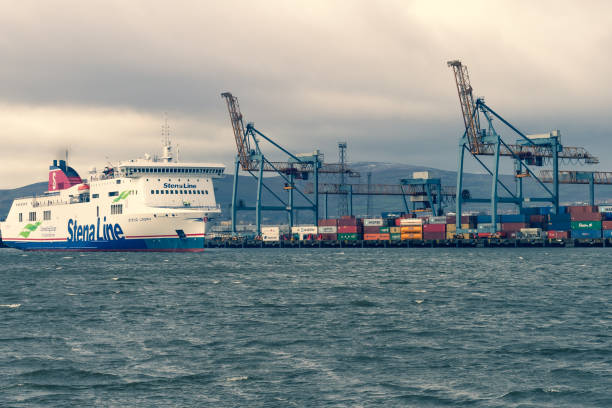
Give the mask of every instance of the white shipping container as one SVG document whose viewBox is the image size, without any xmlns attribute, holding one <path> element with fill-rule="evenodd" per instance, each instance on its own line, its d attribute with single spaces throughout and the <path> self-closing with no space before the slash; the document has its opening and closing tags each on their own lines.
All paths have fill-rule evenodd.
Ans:
<svg viewBox="0 0 612 408">
<path fill-rule="evenodd" d="M 263 241 L 267 242 L 278 241 L 280 240 L 280 228 L 278 227 L 262 227 L 261 230 L 262 237 Z"/>
<path fill-rule="evenodd" d="M 600 213 L 612 213 L 612 205 L 599 205 L 598 208 Z"/>
<path fill-rule="evenodd" d="M 423 224 L 423 220 L 418 218 L 401 218 L 400 221 L 400 226 L 418 225 L 422 225 Z"/>
<path fill-rule="evenodd" d="M 429 173 L 429 171 L 423 171 L 419 172 L 413 172 L 413 178 L 416 179 L 428 179 L 430 178 Z"/>
<path fill-rule="evenodd" d="M 337 227 L 335 226 L 319 226 L 318 228 L 318 232 L 321 234 L 333 234 L 337 233 Z"/>
<path fill-rule="evenodd" d="M 522 228 L 521 227 L 520 232 L 523 237 L 529 237 L 538 238 L 541 236 L 542 232 L 541 228 Z"/>
<path fill-rule="evenodd" d="M 413 202 L 428 202 L 429 200 L 427 195 L 416 195 L 414 196 L 410 196 L 410 201 Z"/>
<path fill-rule="evenodd" d="M 429 223 L 434 224 L 446 224 L 446 216 L 436 216 L 434 217 L 430 217 L 429 219 Z"/>
<path fill-rule="evenodd" d="M 363 226 L 383 226 L 384 224 L 384 222 L 382 218 L 371 218 L 369 219 L 363 219 Z"/>
</svg>

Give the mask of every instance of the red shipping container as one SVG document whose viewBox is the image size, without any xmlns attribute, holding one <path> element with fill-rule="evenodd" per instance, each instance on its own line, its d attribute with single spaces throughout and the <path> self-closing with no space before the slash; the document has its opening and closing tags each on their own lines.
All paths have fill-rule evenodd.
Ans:
<svg viewBox="0 0 612 408">
<path fill-rule="evenodd" d="M 424 234 L 428 232 L 432 232 L 445 233 L 446 229 L 446 224 L 424 224 L 423 226 L 423 230 Z"/>
<path fill-rule="evenodd" d="M 342 216 L 338 221 L 338 226 L 356 226 L 361 224 L 361 220 L 353 216 Z"/>
<path fill-rule="evenodd" d="M 380 226 L 364 226 L 363 229 L 363 233 L 366 234 L 379 234 L 380 232 Z"/>
<path fill-rule="evenodd" d="M 333 219 L 321 219 L 318 221 L 318 225 L 321 226 L 337 226 L 337 221 L 339 220 Z"/>
<path fill-rule="evenodd" d="M 341 234 L 348 233 L 358 233 L 362 231 L 358 231 L 358 227 L 356 226 L 351 226 L 341 225 L 339 226 L 338 227 L 338 233 L 343 233 Z"/>
<path fill-rule="evenodd" d="M 542 223 L 546 222 L 546 220 L 545 215 L 531 215 L 530 218 L 530 222 L 533 223 Z"/>
<path fill-rule="evenodd" d="M 326 241 L 336 241 L 337 239 L 337 234 L 325 233 L 327 234 L 319 234 L 319 240 Z"/>
<path fill-rule="evenodd" d="M 446 224 L 456 224 L 456 216 L 446 216 Z"/>
<path fill-rule="evenodd" d="M 446 236 L 445 232 L 441 232 L 437 231 L 431 232 L 423 232 L 423 239 L 426 240 L 443 240 L 447 237 Z"/>
<path fill-rule="evenodd" d="M 587 213 L 591 213 L 598 212 L 598 207 L 596 206 L 569 206 L 567 209 L 568 212 L 573 215 L 576 214 Z"/>
<path fill-rule="evenodd" d="M 478 233 L 478 237 L 481 238 L 488 238 L 492 236 L 492 233 Z"/>
<path fill-rule="evenodd" d="M 568 231 L 556 231 L 550 230 L 552 231 L 547 231 L 547 237 L 550 239 L 564 239 L 568 238 Z"/>
<path fill-rule="evenodd" d="M 612 230 L 612 221 L 603 221 L 602 224 L 602 229 L 605 230 Z"/>
<path fill-rule="evenodd" d="M 525 223 L 502 223 L 501 226 L 501 230 L 505 232 L 516 232 L 520 231 L 521 228 L 527 228 L 527 224 Z"/>
<path fill-rule="evenodd" d="M 571 220 L 574 221 L 601 221 L 602 217 L 601 213 L 597 212 L 586 212 L 582 213 L 578 212 L 580 213 L 572 213 L 571 216 Z"/>
</svg>

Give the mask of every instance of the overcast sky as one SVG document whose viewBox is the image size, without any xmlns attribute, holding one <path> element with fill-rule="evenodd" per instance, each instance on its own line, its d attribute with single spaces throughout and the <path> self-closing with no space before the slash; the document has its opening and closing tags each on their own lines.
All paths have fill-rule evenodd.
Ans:
<svg viewBox="0 0 612 408">
<path fill-rule="evenodd" d="M 337 140 L 347 140 L 350 160 L 396 162 L 455 170 L 457 142 L 463 127 L 454 80 L 446 61 L 459 58 L 469 67 L 474 93 L 524 131 L 534 133 L 560 128 L 565 146 L 583 146 L 602 160 L 597 169 L 612 170 L 611 115 L 612 3 L 604 1 L 379 1 L 112 1 L 2 1 L 0 19 L 0 130 L 2 137 L 0 188 L 11 188 L 46 179 L 49 162 L 69 147 L 71 164 L 85 177 L 89 167 L 159 152 L 163 114 L 167 112 L 173 140 L 179 145 L 182 160 L 232 163 L 236 148 L 221 92 L 230 91 L 238 97 L 245 119 L 295 153 L 322 149 L 328 162 L 337 161 Z"/>
</svg>

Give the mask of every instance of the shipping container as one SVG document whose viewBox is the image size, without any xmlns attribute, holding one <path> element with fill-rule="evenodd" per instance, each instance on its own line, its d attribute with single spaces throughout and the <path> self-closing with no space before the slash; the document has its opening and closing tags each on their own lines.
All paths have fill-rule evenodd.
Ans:
<svg viewBox="0 0 612 408">
<path fill-rule="evenodd" d="M 602 233 L 603 238 L 612 238 L 612 229 L 608 230 L 603 230 Z"/>
<path fill-rule="evenodd" d="M 449 232 L 453 232 L 453 234 L 456 230 L 456 224 L 446 224 L 446 231 Z"/>
<path fill-rule="evenodd" d="M 391 233 L 390 236 L 390 240 L 397 240 L 397 241 L 401 240 L 401 234 L 399 233 Z"/>
<path fill-rule="evenodd" d="M 389 234 L 390 232 L 390 228 L 388 227 L 380 227 L 379 229 L 379 233 L 384 234 Z"/>
<path fill-rule="evenodd" d="M 319 235 L 319 239 L 323 241 L 337 241 L 338 239 L 338 234 L 322 233 L 320 234 Z"/>
<path fill-rule="evenodd" d="M 501 231 L 510 232 L 517 232 L 524 228 L 526 228 L 529 226 L 524 222 L 510 222 L 506 223 L 502 223 L 501 226 Z"/>
<path fill-rule="evenodd" d="M 549 222 L 567 222 L 571 221 L 571 214 L 553 214 L 549 215 Z"/>
<path fill-rule="evenodd" d="M 318 221 L 318 225 L 321 226 L 330 226 L 337 227 L 338 223 L 338 220 L 336 219 L 321 219 Z"/>
<path fill-rule="evenodd" d="M 416 179 L 428 179 L 430 178 L 430 174 L 429 171 L 422 171 L 418 172 L 413 172 L 413 178 Z"/>
<path fill-rule="evenodd" d="M 393 234 L 397 234 L 401 233 L 401 227 L 390 227 L 389 230 L 390 233 Z"/>
<path fill-rule="evenodd" d="M 434 231 L 432 232 L 423 232 L 423 239 L 426 240 L 443 240 L 447 237 L 445 231 Z"/>
<path fill-rule="evenodd" d="M 338 233 L 337 236 L 338 236 L 338 240 L 341 241 L 358 240 L 360 236 L 359 234 L 355 233 Z"/>
<path fill-rule="evenodd" d="M 337 230 L 339 234 L 354 234 L 361 233 L 362 231 L 362 227 L 354 225 L 353 226 L 347 225 L 348 226 L 340 225 L 339 225 Z"/>
<path fill-rule="evenodd" d="M 368 219 L 363 219 L 363 225 L 364 227 L 369 226 L 375 226 L 380 227 L 384 225 L 384 221 L 383 218 L 366 218 Z"/>
<path fill-rule="evenodd" d="M 520 231 L 522 237 L 529 238 L 538 238 L 542 236 L 542 229 L 540 228 L 522 228 Z"/>
<path fill-rule="evenodd" d="M 540 215 L 539 214 L 535 215 L 530 215 L 529 218 L 529 222 L 533 224 L 534 223 L 539 223 L 541 224 L 546 222 L 546 218 L 544 215 Z"/>
<path fill-rule="evenodd" d="M 547 225 L 547 230 L 552 230 L 567 231 L 571 229 L 571 221 L 568 221 L 564 222 L 549 222 Z"/>
<path fill-rule="evenodd" d="M 526 223 L 527 221 L 527 217 L 529 216 L 522 214 L 503 214 L 505 215 L 500 215 L 500 221 L 502 224 L 509 223 Z"/>
<path fill-rule="evenodd" d="M 402 234 L 405 233 L 422 233 L 423 227 L 419 225 L 414 225 L 412 226 L 404 226 L 400 227 L 400 231 Z"/>
<path fill-rule="evenodd" d="M 380 233 L 380 226 L 366 226 L 364 225 L 363 229 L 363 233 L 366 234 L 376 234 Z"/>
<path fill-rule="evenodd" d="M 449 231 L 447 230 L 446 234 L 446 238 L 447 240 L 454 239 L 456 235 L 455 231 Z M 454 225 L 453 223 L 452 225 Z"/>
<path fill-rule="evenodd" d="M 599 205 L 598 207 L 598 211 L 601 213 L 612 213 L 612 205 Z"/>
<path fill-rule="evenodd" d="M 423 237 L 422 233 L 402 233 L 401 236 L 401 240 L 422 240 L 423 238 Z"/>
<path fill-rule="evenodd" d="M 431 232 L 438 232 L 445 233 L 446 229 L 446 224 L 426 224 L 424 225 L 423 226 L 423 231 L 424 233 Z"/>
<path fill-rule="evenodd" d="M 419 225 L 421 225 L 423 224 L 423 220 L 419 218 L 402 218 L 398 220 L 400 221 L 399 226 Z"/>
<path fill-rule="evenodd" d="M 429 223 L 434 224 L 446 224 L 446 216 L 434 216 L 429 218 Z"/>
<path fill-rule="evenodd" d="M 612 221 L 603 221 L 602 224 L 602 229 L 605 230 L 612 230 Z"/>
<path fill-rule="evenodd" d="M 368 241 L 375 241 L 384 240 L 383 236 L 384 237 L 386 237 L 386 240 L 389 240 L 389 235 L 387 234 L 381 234 L 377 233 L 369 234 L 364 233 L 363 238 L 363 240 Z"/>
<path fill-rule="evenodd" d="M 547 237 L 550 239 L 567 239 L 569 236 L 569 232 L 567 231 L 558 231 L 554 230 L 554 231 L 549 230 L 548 232 L 547 230 Z"/>
<path fill-rule="evenodd" d="M 276 242 L 280 240 L 280 229 L 277 225 L 276 227 L 261 227 L 261 232 L 262 240 L 265 242 Z"/>
<path fill-rule="evenodd" d="M 576 213 L 572 213 L 571 216 L 571 220 L 574 221 L 601 221 L 602 219 L 602 214 L 598 212 L 578 212 Z"/>
<path fill-rule="evenodd" d="M 571 224 L 571 229 L 574 230 L 581 230 L 585 229 L 600 230 L 602 229 L 602 222 L 600 221 L 572 221 Z"/>
<path fill-rule="evenodd" d="M 597 206 L 570 206 L 568 207 L 567 208 L 568 212 L 573 215 L 575 214 L 588 213 L 598 212 L 598 210 Z"/>
<path fill-rule="evenodd" d="M 578 230 L 571 230 L 571 238 L 578 239 L 598 239 L 602 237 L 602 231 L 600 230 L 588 229 L 580 229 Z"/>
<path fill-rule="evenodd" d="M 336 234 L 337 232 L 338 227 L 334 225 L 332 226 L 321 226 L 321 224 L 318 228 L 318 232 L 321 234 Z"/>
</svg>

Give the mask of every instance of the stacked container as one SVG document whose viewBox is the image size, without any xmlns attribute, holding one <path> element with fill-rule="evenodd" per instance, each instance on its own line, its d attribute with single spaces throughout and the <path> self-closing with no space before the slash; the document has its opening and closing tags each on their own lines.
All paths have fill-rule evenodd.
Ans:
<svg viewBox="0 0 612 408">
<path fill-rule="evenodd" d="M 444 240 L 446 237 L 446 224 L 438 223 L 423 224 L 423 240 Z"/>
<path fill-rule="evenodd" d="M 568 208 L 571 218 L 571 238 L 578 239 L 597 239 L 602 237 L 602 215 L 598 212 L 597 207 L 591 206 L 572 206 Z"/>
<path fill-rule="evenodd" d="M 339 220 L 333 219 L 323 219 L 318 222 L 319 227 L 318 229 L 319 235 L 319 239 L 325 241 L 334 241 L 338 239 L 338 229 L 337 225 Z"/>
<path fill-rule="evenodd" d="M 401 240 L 423 240 L 423 220 L 420 218 L 401 218 L 400 221 L 400 236 Z"/>
<path fill-rule="evenodd" d="M 608 239 L 612 238 L 612 206 L 608 205 L 600 205 L 598 209 L 602 216 L 602 237 Z"/>
<path fill-rule="evenodd" d="M 528 228 L 529 226 L 527 222 L 528 218 L 533 216 L 528 216 L 524 214 L 506 214 L 504 215 L 500 215 L 501 231 L 505 233 L 507 237 L 512 238 L 516 238 L 521 229 Z"/>
<path fill-rule="evenodd" d="M 362 238 L 363 228 L 360 220 L 353 216 L 342 216 L 338 221 L 338 240 L 344 241 L 351 240 L 358 240 Z"/>
<path fill-rule="evenodd" d="M 262 227 L 261 230 L 262 240 L 265 242 L 278 242 L 280 239 L 280 229 L 277 225 L 273 227 Z"/>
</svg>

